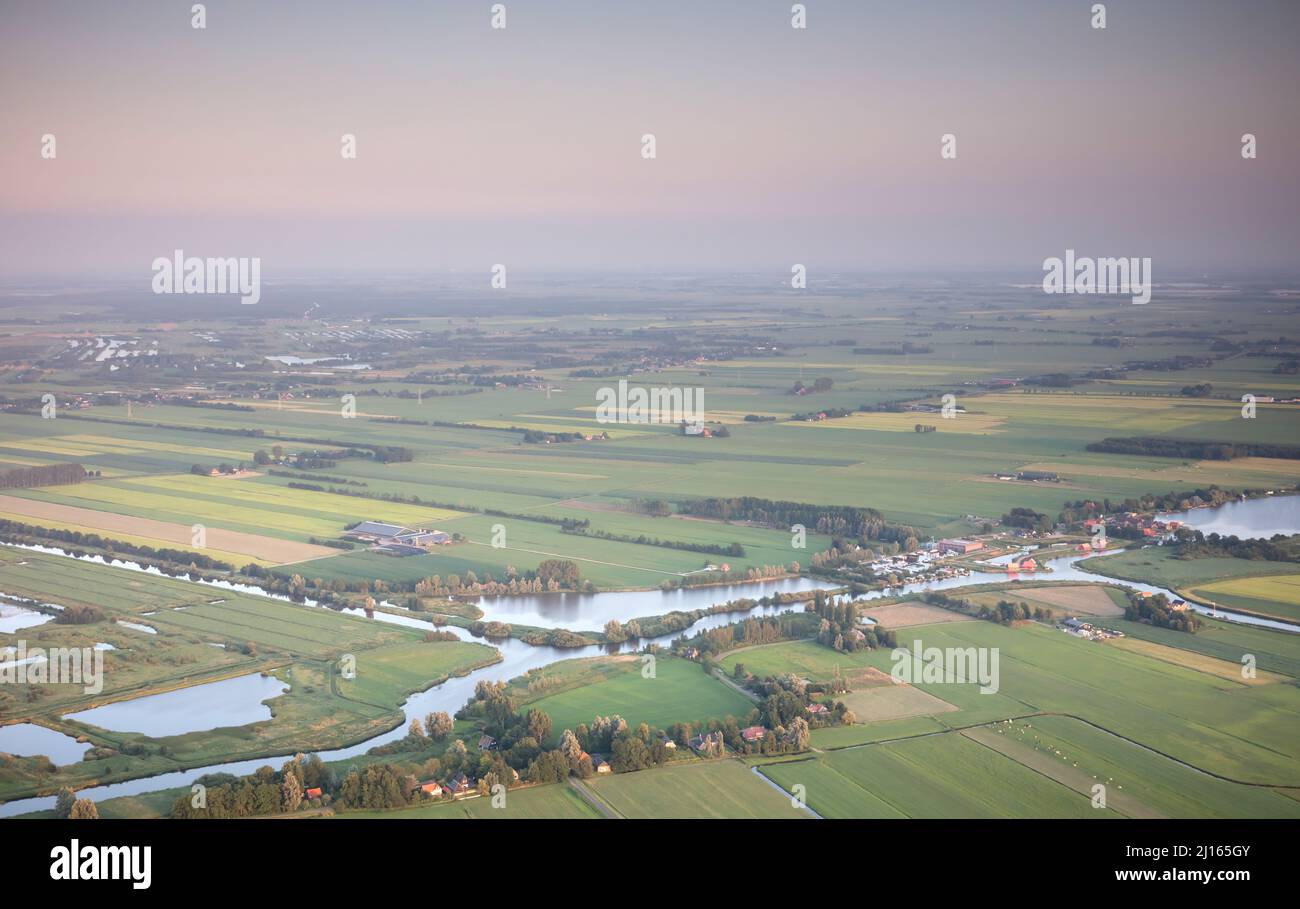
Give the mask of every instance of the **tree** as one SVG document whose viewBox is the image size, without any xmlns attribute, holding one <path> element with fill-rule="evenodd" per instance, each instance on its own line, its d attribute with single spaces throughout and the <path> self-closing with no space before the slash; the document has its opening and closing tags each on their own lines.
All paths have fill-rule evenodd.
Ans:
<svg viewBox="0 0 1300 909">
<path fill-rule="evenodd" d="M 282 806 L 284 811 L 289 812 L 297 810 L 303 799 L 303 792 L 301 783 L 296 775 L 291 773 L 286 773 L 282 788 Z"/>
<path fill-rule="evenodd" d="M 528 735 L 540 742 L 544 741 L 549 738 L 552 730 L 552 724 L 549 715 L 540 710 L 532 709 L 528 712 L 526 719 Z"/>
<path fill-rule="evenodd" d="M 446 711 L 430 713 L 426 718 L 425 725 L 428 736 L 436 741 L 441 741 L 451 734 L 454 728 L 454 722 L 452 718 Z"/>
<path fill-rule="evenodd" d="M 424 738 L 425 733 L 418 717 L 413 717 L 408 728 L 408 736 L 418 738 Z"/>
<path fill-rule="evenodd" d="M 90 798 L 83 798 L 75 800 L 71 807 L 69 815 L 70 819 L 98 819 L 99 816 L 96 805 Z"/>
<path fill-rule="evenodd" d="M 56 797 L 55 812 L 58 818 L 65 819 L 69 817 L 76 799 L 74 791 L 70 788 L 65 787 L 60 789 Z"/>
<path fill-rule="evenodd" d="M 566 729 L 561 736 L 558 750 L 565 755 L 571 770 L 577 770 L 579 761 L 584 750 L 579 742 L 577 737 L 572 730 Z"/>
<path fill-rule="evenodd" d="M 808 748 L 810 741 L 810 731 L 807 721 L 801 717 L 795 717 L 787 727 L 786 738 L 791 747 L 795 750 L 802 751 Z"/>
</svg>

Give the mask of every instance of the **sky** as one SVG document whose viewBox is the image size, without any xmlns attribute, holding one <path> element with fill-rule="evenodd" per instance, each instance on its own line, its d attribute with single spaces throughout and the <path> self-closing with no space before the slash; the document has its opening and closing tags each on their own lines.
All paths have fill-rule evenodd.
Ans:
<svg viewBox="0 0 1300 909">
<path fill-rule="evenodd" d="M 1091 0 L 807 0 L 807 28 L 791 29 L 791 3 L 768 0 L 505 0 L 506 28 L 491 28 L 491 2 L 276 0 L 207 2 L 205 29 L 192 28 L 191 0 L 0 0 L 0 277 L 131 277 L 178 248 L 196 256 L 259 256 L 264 277 L 384 272 L 523 270 L 742 270 L 788 276 L 791 263 L 838 270 L 1008 270 L 1036 273 L 1049 255 L 1150 256 L 1157 275 L 1297 270 L 1300 223 L 1300 3 L 1283 0 L 1125 0 L 1106 3 L 1106 29 L 1093 29 Z M 1258 158 L 1242 159 L 1242 134 L 1256 135 Z M 940 157 L 942 135 L 956 136 L 956 159 Z M 343 134 L 356 136 L 356 159 L 341 156 Z M 643 135 L 654 134 L 656 157 L 642 157 Z M 46 134 L 55 136 L 56 158 L 41 157 Z"/>
</svg>

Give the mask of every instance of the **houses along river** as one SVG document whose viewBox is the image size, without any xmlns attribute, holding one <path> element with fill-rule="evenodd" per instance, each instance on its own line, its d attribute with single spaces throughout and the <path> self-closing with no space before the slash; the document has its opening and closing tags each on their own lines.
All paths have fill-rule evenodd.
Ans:
<svg viewBox="0 0 1300 909">
<path fill-rule="evenodd" d="M 485 619 L 548 627 L 594 628 L 611 619 L 626 620 L 675 610 L 690 611 L 741 598 L 757 598 L 777 592 L 804 591 L 824 586 L 812 578 L 798 578 L 672 591 L 634 591 L 588 594 L 560 594 L 481 600 Z M 455 712 L 469 700 L 479 679 L 509 679 L 558 661 L 606 653 L 633 652 L 648 643 L 668 644 L 680 631 L 654 639 L 570 649 L 531 646 L 515 639 L 491 641 L 502 654 L 503 660 L 411 696 L 402 707 L 407 722 L 389 731 L 348 747 L 316 753 L 325 761 L 337 761 L 365 753 L 370 748 L 405 737 L 409 720 L 436 711 Z M 1180 518 L 1204 532 L 1233 533 L 1236 526 L 1238 536 L 1270 537 L 1275 533 L 1295 533 L 1300 525 L 1300 495 L 1234 502 L 1217 509 L 1198 509 Z M 97 801 L 187 785 L 209 773 L 249 774 L 274 760 L 266 757 L 202 767 L 84 789 L 77 794 Z M 1077 567 L 1076 562 L 1097 556 L 1071 554 L 1049 559 L 1052 571 L 1028 576 L 1026 580 L 1095 582 L 1108 581 L 1135 589 L 1182 599 L 1171 590 L 1139 582 L 1112 580 Z M 917 582 L 858 595 L 862 601 L 930 590 L 952 591 L 1002 580 L 998 575 L 975 575 Z M 730 624 L 751 616 L 768 615 L 802 608 L 801 604 L 785 604 L 706 616 L 691 626 L 690 633 Z M 1218 618 L 1300 634 L 1300 625 L 1224 611 L 1188 601 L 1195 610 Z M 0 806 L 0 818 L 53 807 L 54 796 L 13 800 Z M 373 619 L 418 627 L 434 627 L 422 619 L 376 611 Z M 254 594 L 269 595 L 258 588 L 217 581 L 203 583 Z M 133 563 L 114 560 L 110 563 L 128 569 L 160 573 Z M 206 696 L 197 687 L 170 693 L 177 696 L 193 690 L 197 706 Z M 73 557 L 60 549 L 33 546 L 24 548 Z M 466 640 L 474 639 L 463 628 L 445 627 Z M 997 565 L 1015 556 L 989 560 Z M 104 563 L 101 557 L 82 557 Z"/>
</svg>

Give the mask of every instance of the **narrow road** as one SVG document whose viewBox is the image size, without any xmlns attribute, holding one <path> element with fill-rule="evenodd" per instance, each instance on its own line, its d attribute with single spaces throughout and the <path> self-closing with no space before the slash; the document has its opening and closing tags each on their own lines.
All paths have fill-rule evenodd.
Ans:
<svg viewBox="0 0 1300 909">
<path fill-rule="evenodd" d="M 569 783 L 581 797 L 605 818 L 610 819 L 624 819 L 622 815 L 600 797 L 582 781 L 575 777 L 569 777 Z"/>
</svg>

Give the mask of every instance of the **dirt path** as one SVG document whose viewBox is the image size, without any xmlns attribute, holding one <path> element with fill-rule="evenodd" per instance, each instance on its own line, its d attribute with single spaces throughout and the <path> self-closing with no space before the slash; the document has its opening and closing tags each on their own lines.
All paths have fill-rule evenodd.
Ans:
<svg viewBox="0 0 1300 909">
<path fill-rule="evenodd" d="M 569 783 L 582 799 L 598 811 L 605 819 L 624 819 L 622 815 L 600 797 L 583 782 L 575 777 L 569 777 Z"/>
</svg>

